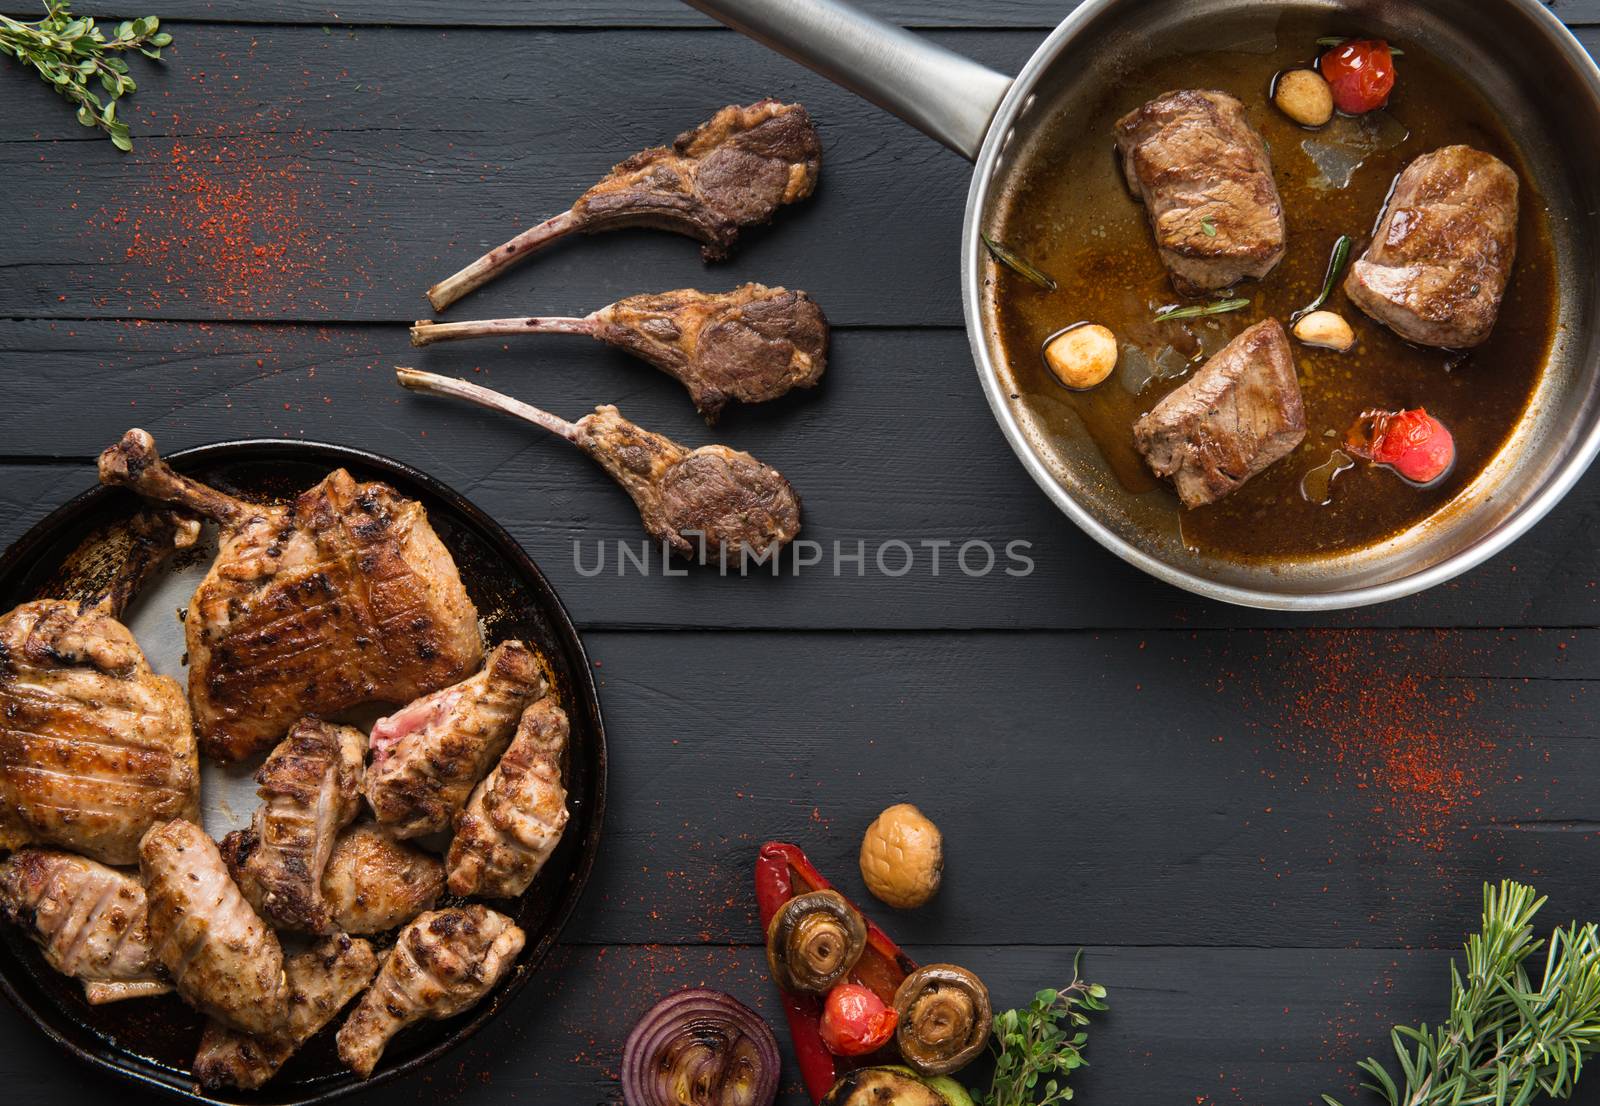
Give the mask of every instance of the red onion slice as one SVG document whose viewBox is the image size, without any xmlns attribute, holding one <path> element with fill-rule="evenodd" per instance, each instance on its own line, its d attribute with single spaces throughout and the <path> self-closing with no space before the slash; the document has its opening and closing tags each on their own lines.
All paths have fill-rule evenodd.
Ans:
<svg viewBox="0 0 1600 1106">
<path fill-rule="evenodd" d="M 729 995 L 707 989 L 687 989 L 667 996 L 640 1020 L 628 1037 L 624 1051 L 621 1080 L 626 1106 L 771 1106 L 777 1095 L 780 1066 L 777 1042 L 769 1026 L 756 1013 Z"/>
</svg>

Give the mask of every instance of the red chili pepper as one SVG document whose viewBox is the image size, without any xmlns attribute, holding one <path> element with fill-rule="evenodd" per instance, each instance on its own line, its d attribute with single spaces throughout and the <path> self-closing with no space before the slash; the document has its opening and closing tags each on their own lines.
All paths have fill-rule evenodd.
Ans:
<svg viewBox="0 0 1600 1106">
<path fill-rule="evenodd" d="M 826 1047 L 837 1056 L 858 1056 L 872 1053 L 883 1047 L 894 1034 L 898 1020 L 897 1012 L 867 987 L 847 982 L 836 985 L 827 995 L 820 1024 L 820 1035 Z"/>
<path fill-rule="evenodd" d="M 1455 455 L 1453 437 L 1445 426 L 1422 408 L 1397 412 L 1381 411 L 1365 411 L 1347 433 L 1346 446 L 1352 452 L 1376 463 L 1390 466 L 1406 479 L 1418 484 L 1429 484 L 1443 476 L 1453 466 Z"/>
<path fill-rule="evenodd" d="M 781 991 L 781 997 L 802 1078 L 814 1103 L 819 1103 L 853 1061 L 830 1053 L 821 1034 L 823 1003 L 815 996 Z M 755 871 L 758 911 L 763 933 L 784 904 L 796 895 L 832 887 L 796 845 L 770 841 L 760 848 Z M 881 929 L 868 919 L 866 948 L 847 979 L 872 991 L 885 1005 L 890 1005 L 901 981 L 917 967 Z"/>
<path fill-rule="evenodd" d="M 1386 106 L 1395 84 L 1395 70 L 1391 50 L 1386 42 L 1379 40 L 1346 41 L 1331 48 L 1322 55 L 1318 64 L 1322 75 L 1329 84 L 1336 108 L 1345 114 L 1358 115 Z"/>
</svg>

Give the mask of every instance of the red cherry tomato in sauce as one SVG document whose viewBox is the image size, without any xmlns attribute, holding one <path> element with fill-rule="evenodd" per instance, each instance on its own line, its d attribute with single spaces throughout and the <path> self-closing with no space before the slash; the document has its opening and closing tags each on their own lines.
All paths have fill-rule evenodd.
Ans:
<svg viewBox="0 0 1600 1106">
<path fill-rule="evenodd" d="M 1431 484 L 1450 470 L 1456 457 L 1453 436 L 1440 421 L 1420 408 L 1401 412 L 1366 412 L 1348 433 L 1346 445 L 1352 451 L 1374 462 L 1392 467 L 1404 478 L 1418 484 Z"/>
<path fill-rule="evenodd" d="M 881 1048 L 894 1033 L 898 1017 L 896 1011 L 888 1006 L 869 988 L 853 983 L 842 983 L 835 986 L 827 995 L 820 1023 L 820 1034 L 826 1047 L 836 1055 L 847 1056 L 865 1055 Z"/>
<path fill-rule="evenodd" d="M 1385 106 L 1395 85 L 1395 67 L 1388 43 L 1378 40 L 1347 41 L 1331 48 L 1320 57 L 1319 66 L 1322 76 L 1329 82 L 1335 106 L 1341 112 L 1352 115 L 1360 115 Z"/>
</svg>

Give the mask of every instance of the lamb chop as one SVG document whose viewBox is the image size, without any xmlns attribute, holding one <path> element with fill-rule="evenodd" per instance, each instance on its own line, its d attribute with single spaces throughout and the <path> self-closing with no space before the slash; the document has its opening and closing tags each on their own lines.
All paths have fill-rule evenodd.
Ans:
<svg viewBox="0 0 1600 1106">
<path fill-rule="evenodd" d="M 552 699 L 545 698 L 527 707 L 519 723 L 517 734 L 496 767 L 474 791 L 457 825 L 447 858 L 449 891 L 461 896 L 514 897 L 522 894 L 552 855 L 569 820 L 561 766 L 569 735 L 567 715 Z"/>
<path fill-rule="evenodd" d="M 491 651 L 482 671 L 462 682 L 415 701 L 374 724 L 369 738 L 373 758 L 365 780 L 364 792 L 379 824 L 396 837 L 411 838 L 447 829 L 472 792 L 509 744 L 523 710 L 550 690 L 540 659 L 521 641 L 500 643 Z"/>
<path fill-rule="evenodd" d="M 59 851 L 28 848 L 13 853 L 0 866 L 0 909 L 11 922 L 29 931 L 53 969 L 82 981 L 87 1001 L 93 1005 L 165 993 L 173 988 L 159 977 L 148 928 L 146 892 L 137 878 L 85 858 Z"/>
<path fill-rule="evenodd" d="M 257 1036 L 281 1033 L 288 1015 L 282 951 L 275 933 L 259 918 L 229 876 L 218 847 L 197 824 L 177 819 L 152 828 L 142 841 L 140 863 L 149 903 L 149 927 L 156 955 L 169 972 L 180 996 L 202 1013 L 233 1028 Z"/>
<path fill-rule="evenodd" d="M 412 845 L 394 839 L 372 822 L 354 824 L 339 835 L 322 877 L 322 894 L 339 929 L 351 934 L 372 934 L 390 931 L 432 908 L 445 886 L 444 869 L 438 858 Z"/>
<path fill-rule="evenodd" d="M 118 619 L 136 588 L 174 548 L 193 546 L 199 534 L 199 522 L 165 513 L 138 515 L 126 532 L 130 544 L 112 579 L 104 583 L 100 594 L 81 599 L 42 599 L 22 604 L 0 618 L 0 849 L 14 849 L 29 843 L 57 845 L 111 864 L 129 865 L 137 861 L 139 840 L 151 825 L 176 817 L 197 817 L 199 782 L 196 748 L 189 705 L 175 680 L 154 673 L 129 630 Z"/>
<path fill-rule="evenodd" d="M 327 935 L 335 929 L 330 907 L 321 895 L 321 881 L 338 832 L 358 814 L 367 741 L 360 730 L 308 717 L 298 722 L 256 773 L 262 805 L 256 809 L 251 828 L 232 832 L 222 841 L 221 850 L 236 884 L 264 919 L 276 928 Z"/>
<path fill-rule="evenodd" d="M 362 1078 L 370 1076 L 389 1040 L 401 1029 L 423 1019 L 445 1019 L 465 1012 L 485 996 L 512 965 L 524 945 L 525 933 L 505 916 L 477 904 L 427 913 L 402 930 L 375 981 L 337 1034 L 339 1058 Z"/>
<path fill-rule="evenodd" d="M 722 260 L 730 254 L 743 227 L 768 223 L 778 208 L 810 196 L 818 178 L 821 148 L 815 129 L 803 106 L 767 99 L 748 106 L 726 106 L 705 123 L 679 136 L 670 147 L 649 147 L 618 164 L 566 211 L 535 225 L 428 290 L 427 297 L 439 311 L 532 254 L 572 232 L 593 233 L 625 227 L 646 226 L 679 233 L 701 241 L 705 261 Z"/>
<path fill-rule="evenodd" d="M 795 537 L 800 528 L 800 503 L 793 489 L 779 473 L 747 453 L 713 444 L 691 450 L 622 418 L 616 406 L 604 405 L 575 424 L 481 386 L 407 368 L 396 368 L 401 386 L 435 395 L 452 396 L 521 418 L 572 442 L 596 460 L 625 489 L 638 507 L 646 531 L 680 555 L 708 557 L 738 563 L 751 554 L 770 555 Z"/>
<path fill-rule="evenodd" d="M 278 1034 L 268 1037 L 253 1037 L 213 1021 L 206 1024 L 192 1071 L 202 1088 L 213 1090 L 226 1086 L 247 1090 L 262 1087 L 305 1042 L 317 1033 L 371 982 L 379 967 L 379 959 L 368 942 L 341 933 L 323 938 L 310 948 L 285 959 L 285 971 L 288 994 L 288 1022 Z"/>
<path fill-rule="evenodd" d="M 629 297 L 583 317 L 531 317 L 447 323 L 419 320 L 411 329 L 412 345 L 421 347 L 438 341 L 535 333 L 583 334 L 637 356 L 667 373 L 686 387 L 701 414 L 712 424 L 729 400 L 757 403 L 779 398 L 794 388 L 814 388 L 825 370 L 828 339 L 827 320 L 806 293 L 748 283 L 728 293 L 711 294 L 689 289 Z"/>
<path fill-rule="evenodd" d="M 101 482 L 130 487 L 144 497 L 188 506 L 221 524 L 219 557 L 192 597 L 185 623 L 190 697 L 204 753 L 225 760 L 240 760 L 276 744 L 292 723 L 307 714 L 328 714 L 371 700 L 405 701 L 457 681 L 478 667 L 484 650 L 477 614 L 450 555 L 429 525 L 424 507 L 380 483 L 361 484 L 341 468 L 285 506 L 242 501 L 176 473 L 158 457 L 151 435 L 135 428 L 100 456 Z"/>
</svg>

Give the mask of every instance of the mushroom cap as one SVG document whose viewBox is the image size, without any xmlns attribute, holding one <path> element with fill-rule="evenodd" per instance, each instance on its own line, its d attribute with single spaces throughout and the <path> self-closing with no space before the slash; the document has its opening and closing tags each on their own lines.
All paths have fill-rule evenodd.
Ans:
<svg viewBox="0 0 1600 1106">
<path fill-rule="evenodd" d="M 867 933 L 865 920 L 840 893 L 829 889 L 810 892 L 793 897 L 774 915 L 768 928 L 766 949 L 770 971 L 781 988 L 792 992 L 823 994 L 844 978 L 860 958 L 865 948 Z"/>
<path fill-rule="evenodd" d="M 965 1067 L 982 1051 L 988 1041 L 992 1025 L 992 1011 L 987 988 L 973 972 L 954 964 L 934 964 L 921 967 L 906 978 L 897 990 L 894 1005 L 899 1019 L 895 1036 L 903 1058 L 913 1068 L 926 1075 L 945 1075 Z"/>
</svg>

